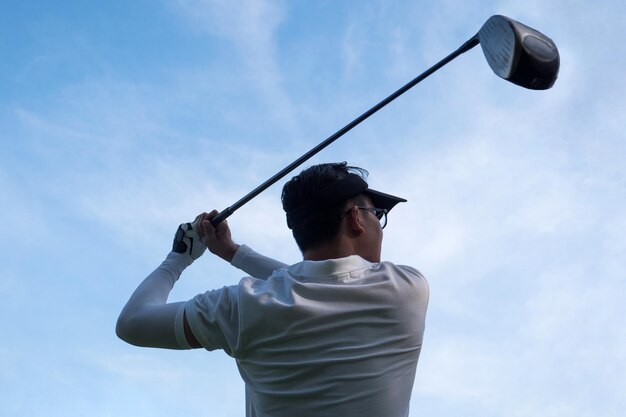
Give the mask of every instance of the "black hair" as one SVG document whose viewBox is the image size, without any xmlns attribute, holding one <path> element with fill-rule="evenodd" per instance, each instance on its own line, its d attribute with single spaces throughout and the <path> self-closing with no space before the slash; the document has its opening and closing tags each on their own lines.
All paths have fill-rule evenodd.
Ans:
<svg viewBox="0 0 626 417">
<path fill-rule="evenodd" d="M 333 240 L 337 235 L 348 199 L 327 207 L 313 211 L 306 216 L 296 221 L 291 220 L 289 214 L 302 207 L 313 203 L 323 190 L 351 174 L 357 174 L 365 180 L 368 174 L 367 170 L 357 167 L 348 166 L 346 162 L 339 163 L 326 163 L 313 166 L 303 171 L 286 183 L 283 188 L 281 197 L 283 208 L 287 214 L 287 221 L 298 246 L 302 252 L 309 249 L 318 247 Z"/>
</svg>

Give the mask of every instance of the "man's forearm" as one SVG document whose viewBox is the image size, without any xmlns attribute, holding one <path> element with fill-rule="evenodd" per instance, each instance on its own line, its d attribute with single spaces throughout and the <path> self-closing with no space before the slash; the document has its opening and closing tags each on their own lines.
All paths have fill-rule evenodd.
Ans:
<svg viewBox="0 0 626 417">
<path fill-rule="evenodd" d="M 260 254 L 245 245 L 241 245 L 231 260 L 231 265 L 235 266 L 255 278 L 264 279 L 268 278 L 275 270 L 287 267 L 289 265 Z"/>
</svg>

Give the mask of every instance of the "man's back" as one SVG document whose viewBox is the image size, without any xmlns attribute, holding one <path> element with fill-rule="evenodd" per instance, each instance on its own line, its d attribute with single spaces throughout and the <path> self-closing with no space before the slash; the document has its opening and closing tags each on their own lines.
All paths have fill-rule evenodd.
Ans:
<svg viewBox="0 0 626 417">
<path fill-rule="evenodd" d="M 222 289 L 219 298 L 230 297 L 231 311 L 221 311 L 222 318 L 209 311 L 218 294 L 214 292 L 199 296 L 186 308 L 191 328 L 206 348 L 221 347 L 206 345 L 205 334 L 215 334 L 215 321 L 220 322 L 229 353 L 236 358 L 247 391 L 249 416 L 317 416 L 380 416 L 391 417 L 407 415 L 417 362 L 421 347 L 428 296 L 426 280 L 416 270 L 387 263 L 371 263 L 356 255 L 346 258 L 322 261 L 306 261 L 277 271 L 267 280 L 246 278 L 237 286 Z M 206 329 L 208 314 L 210 323 Z"/>
<path fill-rule="evenodd" d="M 246 385 L 247 415 L 251 417 L 319 417 L 330 416 L 353 417 L 398 417 L 407 415 L 417 362 L 421 350 L 429 291 L 424 277 L 416 269 L 380 262 L 384 228 L 389 210 L 406 199 L 371 189 L 365 180 L 368 171 L 342 163 L 318 164 L 303 171 L 284 185 L 281 199 L 287 222 L 305 261 L 291 267 L 258 254 L 244 245 L 238 245 L 232 240 L 227 222 L 212 224 L 218 212 L 202 213 L 191 223 L 180 224 L 176 232 L 172 249 L 162 264 L 139 285 L 120 314 L 116 328 L 119 337 L 134 345 L 175 349 L 204 348 L 208 350 L 221 349 L 235 358 Z M 200 294 L 187 302 L 169 303 L 167 298 L 183 271 L 207 250 L 249 274 L 238 284 Z"/>
</svg>

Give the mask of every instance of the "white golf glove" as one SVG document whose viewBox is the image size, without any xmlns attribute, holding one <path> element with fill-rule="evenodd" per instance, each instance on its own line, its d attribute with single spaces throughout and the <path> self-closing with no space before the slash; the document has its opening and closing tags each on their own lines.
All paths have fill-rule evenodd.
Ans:
<svg viewBox="0 0 626 417">
<path fill-rule="evenodd" d="M 194 261 L 203 254 L 207 248 L 205 244 L 201 240 L 197 230 L 197 226 L 195 222 L 193 223 L 182 223 L 178 228 L 175 235 L 173 243 L 172 252 L 185 253 L 191 256 Z"/>
</svg>

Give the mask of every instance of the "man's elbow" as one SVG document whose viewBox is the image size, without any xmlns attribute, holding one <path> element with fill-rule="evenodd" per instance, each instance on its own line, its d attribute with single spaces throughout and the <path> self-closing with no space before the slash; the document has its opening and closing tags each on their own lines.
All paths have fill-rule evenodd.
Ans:
<svg viewBox="0 0 626 417">
<path fill-rule="evenodd" d="M 118 317 L 115 330 L 117 336 L 122 340 L 130 344 L 137 345 L 136 336 L 136 326 L 133 322 L 132 318 L 129 317 L 123 313 Z"/>
</svg>

